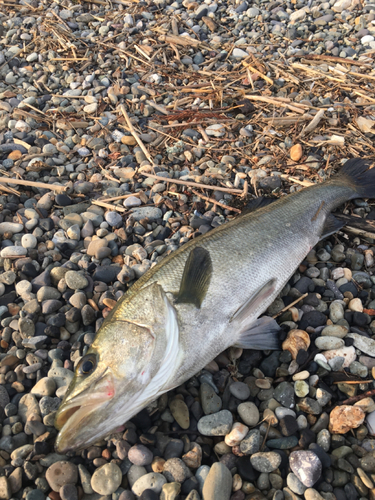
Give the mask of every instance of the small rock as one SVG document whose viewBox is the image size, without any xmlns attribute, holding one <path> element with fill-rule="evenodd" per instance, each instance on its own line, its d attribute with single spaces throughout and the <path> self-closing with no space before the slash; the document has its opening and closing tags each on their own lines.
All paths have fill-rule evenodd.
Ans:
<svg viewBox="0 0 375 500">
<path fill-rule="evenodd" d="M 204 500 L 229 500 L 231 495 L 232 487 L 232 476 L 228 468 L 224 464 L 217 462 L 212 465 L 204 483 L 202 491 L 203 497 Z"/>
<path fill-rule="evenodd" d="M 293 146 L 292 147 L 290 150 L 290 158 L 294 161 L 298 161 L 301 159 L 303 152 L 301 144 L 297 144 Z"/>
<path fill-rule="evenodd" d="M 292 470 L 299 480 L 307 487 L 311 487 L 318 481 L 321 476 L 322 470 L 322 466 L 321 462 L 318 457 L 314 452 L 310 451 L 304 451 L 300 450 L 291 453 L 289 457 L 289 463 Z"/>
<path fill-rule="evenodd" d="M 91 486 L 93 490 L 101 495 L 110 495 L 116 491 L 119 487 L 121 483 L 122 479 L 122 473 L 120 467 L 112 462 L 104 465 L 95 470 L 92 476 L 91 481 Z"/>
<path fill-rule="evenodd" d="M 330 413 L 329 430 L 332 434 L 345 434 L 352 429 L 357 428 L 364 422 L 365 416 L 365 412 L 361 408 L 356 406 L 343 405 L 334 408 Z"/>
</svg>

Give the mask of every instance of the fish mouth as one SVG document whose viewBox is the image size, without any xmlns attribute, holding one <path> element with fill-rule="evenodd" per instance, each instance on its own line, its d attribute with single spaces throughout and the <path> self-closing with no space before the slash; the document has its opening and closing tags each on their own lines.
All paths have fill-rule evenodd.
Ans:
<svg viewBox="0 0 375 500">
<path fill-rule="evenodd" d="M 89 425 L 88 421 L 93 412 L 100 409 L 111 400 L 115 396 L 114 383 L 112 376 L 108 375 L 94 386 L 94 387 L 63 402 L 56 415 L 54 424 L 56 429 L 60 431 L 57 437 L 55 447 L 57 452 L 63 453 L 85 447 L 89 440 L 95 439 L 95 434 L 91 439 L 83 436 L 88 429 Z M 93 429 L 97 430 L 95 424 Z"/>
</svg>

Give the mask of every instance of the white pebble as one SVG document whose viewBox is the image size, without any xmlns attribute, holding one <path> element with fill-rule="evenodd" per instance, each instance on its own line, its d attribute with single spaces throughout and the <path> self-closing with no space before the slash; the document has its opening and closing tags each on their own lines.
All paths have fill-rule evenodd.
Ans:
<svg viewBox="0 0 375 500">
<path fill-rule="evenodd" d="M 21 296 L 32 291 L 32 286 L 30 282 L 26 280 L 23 280 L 19 282 L 15 286 L 17 294 Z"/>
<path fill-rule="evenodd" d="M 234 424 L 230 433 L 225 436 L 225 442 L 227 445 L 232 447 L 238 445 L 242 441 L 249 431 L 249 428 L 243 424 L 239 422 L 234 423 Z"/>
<path fill-rule="evenodd" d="M 31 249 L 36 247 L 37 245 L 37 239 L 34 235 L 30 234 L 26 234 L 22 236 L 21 243 L 23 248 L 27 249 Z"/>
</svg>

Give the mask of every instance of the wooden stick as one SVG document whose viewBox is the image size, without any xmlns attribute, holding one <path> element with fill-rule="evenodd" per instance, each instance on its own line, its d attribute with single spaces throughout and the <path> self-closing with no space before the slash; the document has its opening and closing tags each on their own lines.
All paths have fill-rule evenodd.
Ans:
<svg viewBox="0 0 375 500">
<path fill-rule="evenodd" d="M 281 177 L 283 179 L 288 180 L 295 183 L 299 184 L 305 187 L 307 187 L 315 185 L 316 184 L 312 182 L 307 180 L 301 181 L 298 179 L 285 174 L 282 174 Z"/>
<path fill-rule="evenodd" d="M 308 293 L 306 293 L 301 296 L 302 297 L 297 298 L 297 299 L 287 306 L 285 307 L 272 317 L 274 319 L 280 315 L 284 312 L 285 312 L 295 305 L 297 303 L 304 299 L 304 298 L 308 296 Z"/>
<path fill-rule="evenodd" d="M 150 154 L 144 145 L 142 141 L 135 130 L 131 122 L 128 114 L 123 104 L 121 106 L 120 104 L 120 109 L 126 121 L 130 132 L 133 136 L 142 150 L 148 160 L 151 164 L 154 167 L 154 163 Z"/>
<path fill-rule="evenodd" d="M 343 401 L 338 403 L 338 405 L 349 405 L 357 402 L 368 397 L 371 397 L 375 395 L 375 389 L 374 389 L 367 391 L 360 395 L 351 397 L 346 400 Z"/>
<path fill-rule="evenodd" d="M 317 60 L 323 60 L 335 62 L 343 64 L 371 67 L 369 64 L 363 63 L 364 62 L 348 59 L 334 56 L 322 55 L 314 54 L 312 55 L 304 55 L 303 57 L 304 59 Z M 366 56 L 366 53 L 362 54 Z"/>
<path fill-rule="evenodd" d="M 237 213 L 241 213 L 241 210 L 237 209 L 238 208 L 231 207 L 206 196 L 205 196 L 194 190 L 192 190 L 193 193 L 198 196 L 202 199 L 211 203 L 215 205 L 217 205 L 223 208 Z"/>
<path fill-rule="evenodd" d="M 268 83 L 271 85 L 274 83 L 272 79 L 267 76 L 263 74 L 258 70 L 256 68 L 245 62 L 243 62 L 243 65 L 249 70 L 250 70 L 258 75 Z M 251 81 L 251 78 L 250 79 Z"/>
<path fill-rule="evenodd" d="M 109 198 L 105 198 L 101 200 L 97 200 L 100 201 L 107 202 L 112 201 L 116 201 L 122 199 L 126 199 L 132 196 L 137 197 L 141 196 L 139 192 L 136 193 L 133 193 L 125 195 Z"/>
<path fill-rule="evenodd" d="M 13 184 L 26 186 L 31 187 L 37 187 L 47 189 L 51 191 L 56 191 L 61 192 L 66 190 L 67 188 L 66 187 L 61 185 L 49 184 L 38 182 L 22 180 L 23 179 L 17 179 L 2 177 L 0 177 L 0 183 L 7 184 Z"/>
<path fill-rule="evenodd" d="M 363 237 L 375 239 L 375 233 L 370 232 L 362 230 L 352 227 L 348 226 L 344 226 L 342 229 L 342 231 L 351 233 L 356 235 L 360 237 Z"/>
<path fill-rule="evenodd" d="M 92 204 L 93 204 L 107 208 L 112 210 L 116 210 L 122 212 L 126 212 L 126 210 L 124 207 L 118 206 L 100 201 L 98 200 L 92 200 Z"/>
<path fill-rule="evenodd" d="M 189 181 L 185 181 L 163 177 L 148 173 L 144 172 L 139 172 L 139 174 L 144 176 L 153 178 L 161 181 L 178 184 L 196 188 L 208 189 L 220 191 L 229 193 L 242 195 L 243 191 L 239 189 L 231 188 L 225 188 L 218 186 L 214 186 L 197 183 Z"/>
<path fill-rule="evenodd" d="M 279 99 L 274 98 L 270 98 L 261 96 L 245 95 L 244 98 L 251 100 L 259 101 L 267 103 L 272 104 L 279 107 L 286 107 L 292 111 L 302 114 L 304 114 L 306 108 L 295 105 L 295 103 L 291 104 L 288 103 Z"/>
</svg>

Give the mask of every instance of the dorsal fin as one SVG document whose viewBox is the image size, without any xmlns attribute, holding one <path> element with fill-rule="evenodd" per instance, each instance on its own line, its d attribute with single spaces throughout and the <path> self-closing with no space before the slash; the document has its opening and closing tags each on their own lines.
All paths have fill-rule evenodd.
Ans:
<svg viewBox="0 0 375 500">
<path fill-rule="evenodd" d="M 179 293 L 176 298 L 176 303 L 190 303 L 200 308 L 208 289 L 212 273 L 212 263 L 210 255 L 208 251 L 201 247 L 195 247 L 190 253 L 186 262 L 181 282 Z"/>
</svg>

